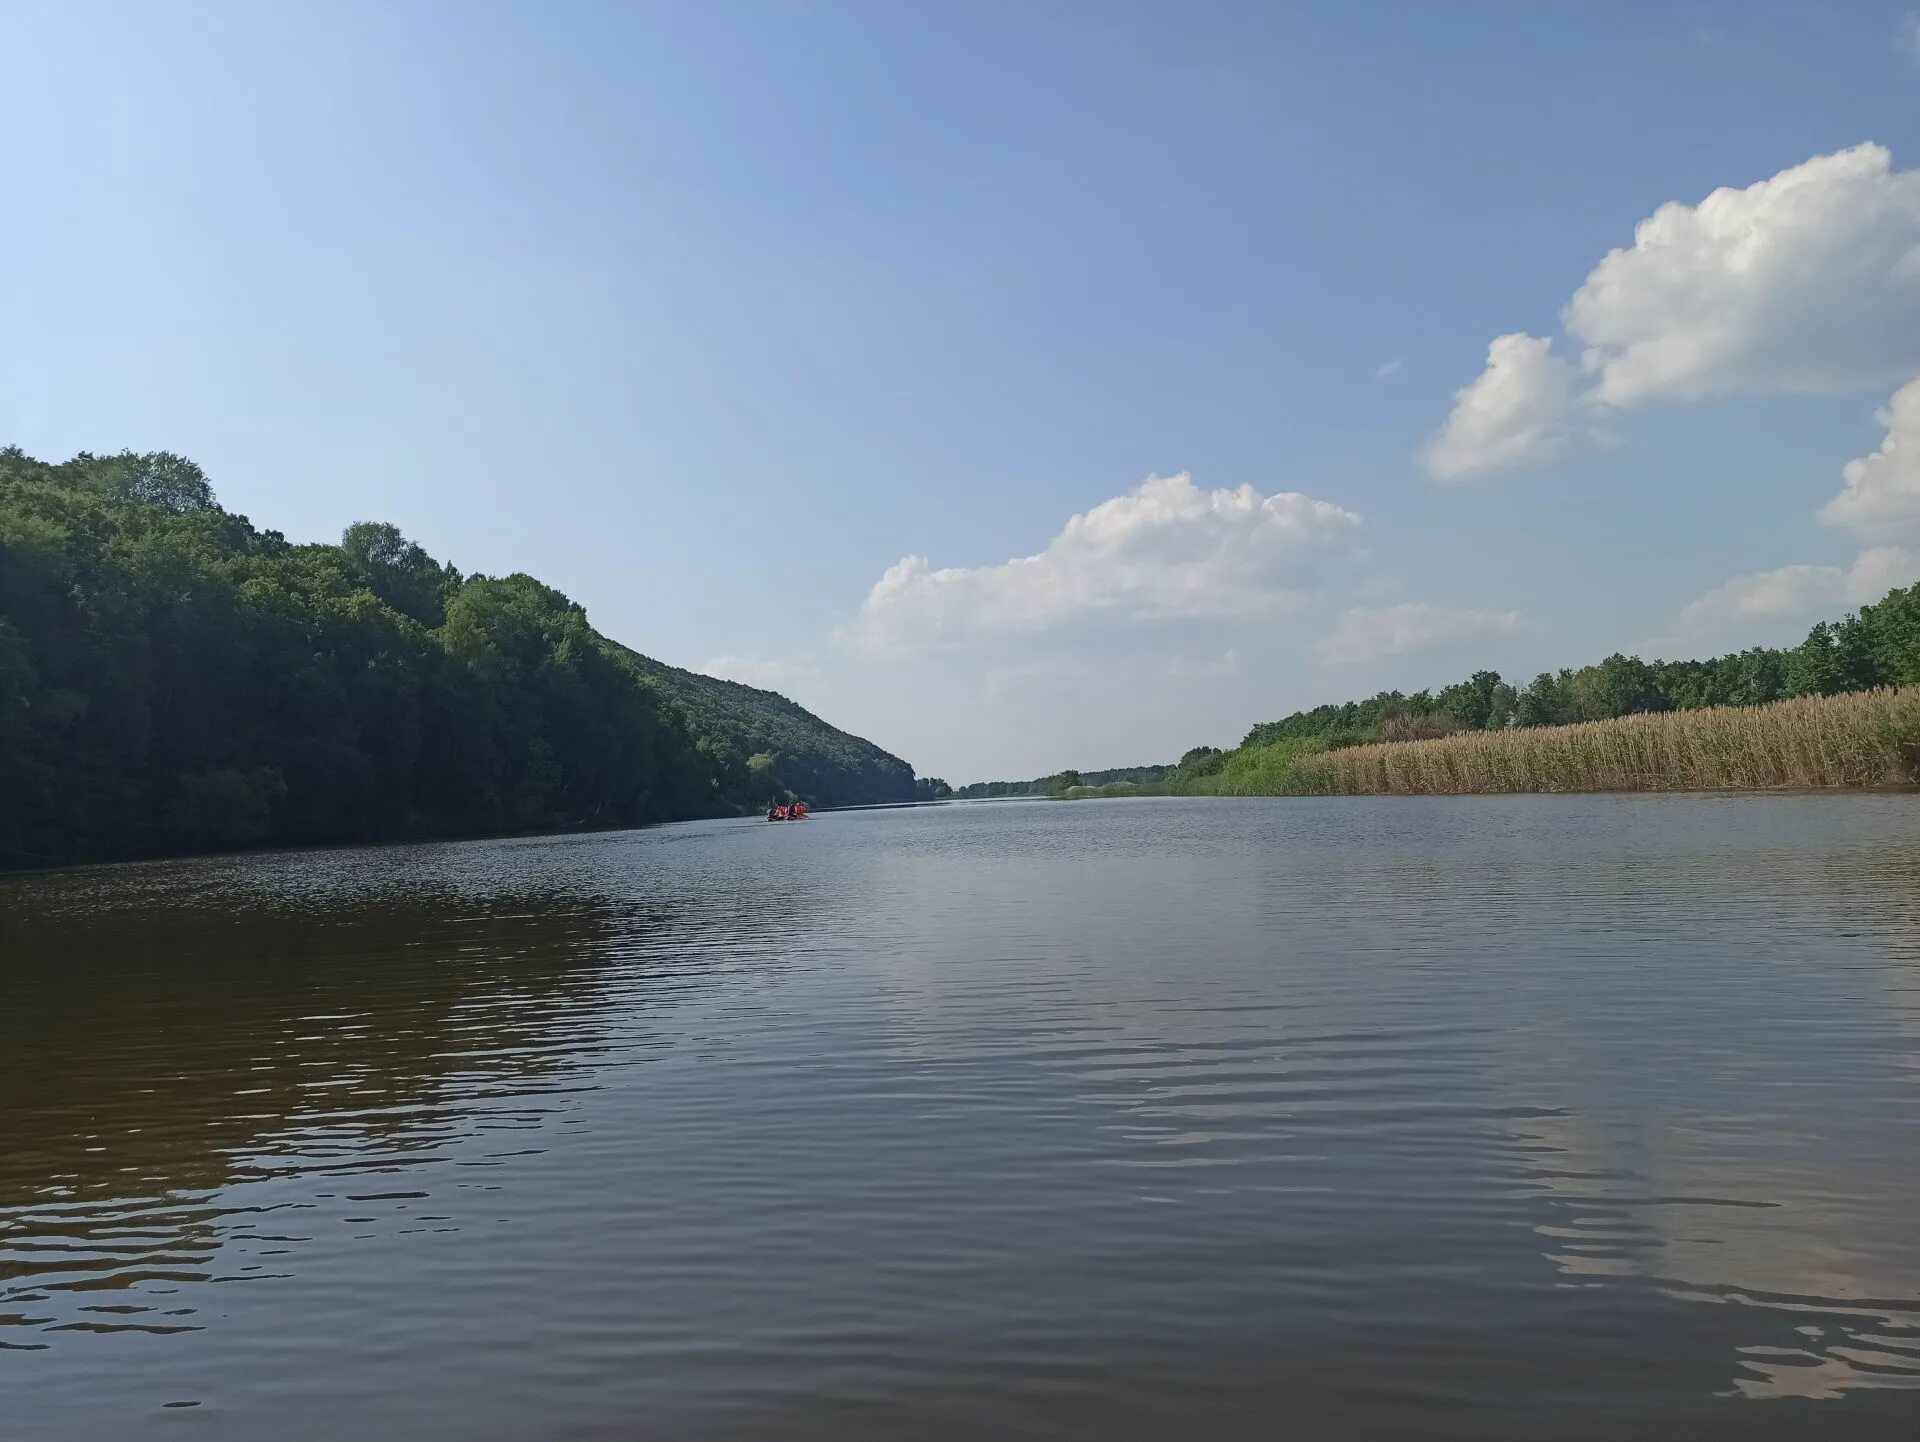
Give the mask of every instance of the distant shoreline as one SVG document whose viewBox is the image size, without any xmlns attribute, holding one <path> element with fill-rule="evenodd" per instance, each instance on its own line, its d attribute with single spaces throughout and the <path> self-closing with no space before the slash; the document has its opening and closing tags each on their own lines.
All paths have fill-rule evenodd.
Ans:
<svg viewBox="0 0 1920 1442">
<path fill-rule="evenodd" d="M 1058 796 L 1068 800 L 1137 795 L 1202 796 L 1550 794 L 1896 791 L 1920 785 L 1920 686 L 1796 698 L 1761 706 L 1644 713 L 1571 725 L 1460 732 L 1445 737 L 1332 747 L 1314 739 L 1251 744 L 1210 759 L 1208 773 L 1151 782 L 1065 787 Z"/>
</svg>

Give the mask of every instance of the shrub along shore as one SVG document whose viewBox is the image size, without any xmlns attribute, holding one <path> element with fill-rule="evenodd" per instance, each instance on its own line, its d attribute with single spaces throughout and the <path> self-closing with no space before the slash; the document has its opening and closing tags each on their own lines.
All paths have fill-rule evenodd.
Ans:
<svg viewBox="0 0 1920 1442">
<path fill-rule="evenodd" d="M 1330 748 L 1317 737 L 1241 746 L 1207 774 L 1182 776 L 1179 768 L 1158 784 L 1071 788 L 1067 797 L 1139 795 L 1323 795 L 1873 788 L 1920 784 L 1920 686 L 1788 699 L 1766 705 L 1645 713 L 1571 725 L 1460 732 L 1442 737 Z"/>
</svg>

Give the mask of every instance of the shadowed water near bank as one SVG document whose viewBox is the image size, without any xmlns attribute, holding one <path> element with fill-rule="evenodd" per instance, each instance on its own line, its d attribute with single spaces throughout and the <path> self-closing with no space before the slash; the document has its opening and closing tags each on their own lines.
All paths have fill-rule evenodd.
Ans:
<svg viewBox="0 0 1920 1442">
<path fill-rule="evenodd" d="M 726 821 L 610 835 L 213 859 L 0 879 L 0 1359 L 11 1437 L 798 1437 L 1343 1436 L 1369 1438 L 1912 1437 L 1920 1406 L 1920 863 L 1920 803 L 1902 796 L 1762 796 L 1010 804 L 821 816 L 804 828 Z"/>
</svg>

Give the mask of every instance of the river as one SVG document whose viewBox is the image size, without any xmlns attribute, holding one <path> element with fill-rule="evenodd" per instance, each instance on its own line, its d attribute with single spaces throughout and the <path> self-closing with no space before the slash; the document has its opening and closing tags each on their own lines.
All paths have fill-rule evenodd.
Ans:
<svg viewBox="0 0 1920 1442">
<path fill-rule="evenodd" d="M 1001 803 L 685 825 L 628 833 L 214 858 L 0 878 L 0 1429 L 8 1438 L 539 1439 L 1225 1438 L 1518 1439 L 1901 1438 L 1920 1436 L 1920 797 L 1871 795 Z"/>
</svg>

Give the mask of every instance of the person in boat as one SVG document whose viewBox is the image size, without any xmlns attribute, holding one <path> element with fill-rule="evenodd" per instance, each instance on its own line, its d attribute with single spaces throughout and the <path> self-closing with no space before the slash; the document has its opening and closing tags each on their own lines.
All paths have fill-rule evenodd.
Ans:
<svg viewBox="0 0 1920 1442">
<path fill-rule="evenodd" d="M 790 810 L 790 819 L 806 819 L 808 814 L 807 808 L 804 802 L 795 801 Z"/>
</svg>

